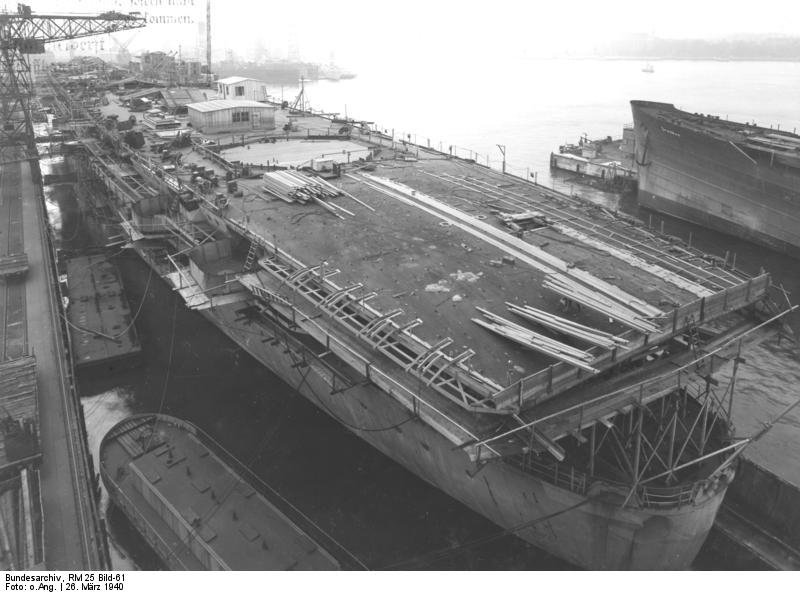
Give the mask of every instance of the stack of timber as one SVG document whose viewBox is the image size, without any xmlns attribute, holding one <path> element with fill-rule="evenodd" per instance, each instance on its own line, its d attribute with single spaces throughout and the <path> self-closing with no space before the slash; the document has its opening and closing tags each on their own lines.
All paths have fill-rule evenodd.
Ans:
<svg viewBox="0 0 800 593">
<path fill-rule="evenodd" d="M 287 202 L 299 202 L 304 203 L 317 198 L 333 198 L 339 193 L 320 180 L 314 179 L 301 174 L 289 171 L 275 171 L 263 174 L 264 190 Z"/>
<path fill-rule="evenodd" d="M 339 218 L 343 218 L 342 213 L 353 217 L 353 213 L 339 206 L 326 201 L 341 194 L 335 187 L 323 180 L 311 178 L 301 174 L 289 171 L 276 171 L 263 174 L 264 185 L 262 187 L 264 191 L 288 203 L 297 202 L 304 204 L 311 202 L 316 203 Z"/>
<path fill-rule="evenodd" d="M 627 340 L 606 332 L 568 320 L 564 318 L 530 306 L 520 306 L 506 302 L 509 311 L 528 320 L 549 328 L 559 333 L 571 336 L 579 340 L 593 344 L 610 350 L 617 347 L 623 347 L 628 344 Z"/>
<path fill-rule="evenodd" d="M 635 300 L 624 302 L 614 299 L 608 292 L 601 294 L 562 275 L 549 275 L 543 285 L 564 297 L 605 315 L 616 321 L 643 333 L 656 333 L 660 327 L 646 317 L 659 317 L 664 315 L 659 309 Z"/>
<path fill-rule="evenodd" d="M 498 215 L 503 224 L 514 232 L 518 232 L 526 230 L 532 227 L 543 227 L 552 224 L 542 212 L 526 210 L 525 212 L 509 214 L 505 213 Z"/>
<path fill-rule="evenodd" d="M 473 322 L 493 332 L 519 344 L 541 353 L 552 357 L 595 374 L 600 372 L 589 364 L 594 360 L 593 355 L 586 351 L 578 349 L 523 327 L 480 307 L 476 307 L 489 321 L 473 318 Z"/>
</svg>

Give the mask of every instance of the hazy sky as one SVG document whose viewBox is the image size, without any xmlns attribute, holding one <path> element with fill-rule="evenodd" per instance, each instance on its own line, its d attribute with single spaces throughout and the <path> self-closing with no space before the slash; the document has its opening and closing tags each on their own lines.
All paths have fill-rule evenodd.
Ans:
<svg viewBox="0 0 800 593">
<path fill-rule="evenodd" d="M 766 33 L 799 34 L 800 0 L 722 1 L 682 0 L 612 0 L 566 0 L 514 2 L 506 0 L 404 0 L 398 1 L 334 0 L 275 1 L 211 0 L 214 58 L 222 58 L 227 47 L 244 56 L 258 43 L 282 57 L 293 42 L 306 60 L 327 61 L 333 52 L 338 63 L 355 66 L 365 63 L 444 63 L 448 60 L 492 60 L 502 56 L 539 53 L 597 41 L 629 33 L 645 33 L 670 37 L 716 37 L 738 33 Z M 195 54 L 201 29 L 198 23 L 205 19 L 205 0 L 44 0 L 30 3 L 35 12 L 68 12 L 139 11 L 156 20 L 181 20 L 189 23 L 150 24 L 146 30 L 115 36 L 120 43 L 133 36 L 130 49 L 180 49 L 185 56 Z M 106 39 L 104 49 L 117 47 Z"/>
</svg>

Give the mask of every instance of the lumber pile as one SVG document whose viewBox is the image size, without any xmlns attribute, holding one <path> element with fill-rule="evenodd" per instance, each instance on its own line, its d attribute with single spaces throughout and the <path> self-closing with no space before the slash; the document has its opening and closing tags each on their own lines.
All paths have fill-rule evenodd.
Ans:
<svg viewBox="0 0 800 593">
<path fill-rule="evenodd" d="M 490 331 L 528 348 L 595 374 L 600 372 L 589 364 L 594 361 L 594 356 L 589 352 L 573 347 L 528 329 L 482 308 L 476 307 L 486 319 L 473 318 L 472 321 Z"/>
<path fill-rule="evenodd" d="M 269 194 L 289 203 L 297 202 L 302 204 L 315 203 L 339 218 L 344 219 L 343 215 L 354 216 L 352 212 L 338 205 L 327 201 L 341 194 L 337 188 L 321 179 L 313 178 L 291 171 L 276 171 L 263 174 L 264 184 L 261 188 Z"/>
<path fill-rule="evenodd" d="M 635 301 L 623 302 L 603 293 L 591 289 L 562 275 L 548 275 L 543 285 L 564 297 L 602 314 L 616 321 L 643 333 L 654 333 L 660 330 L 659 326 L 646 318 L 649 311 Z"/>
<path fill-rule="evenodd" d="M 608 349 L 619 347 L 624 348 L 629 341 L 609 333 L 587 326 L 572 321 L 545 311 L 528 306 L 520 306 L 507 302 L 507 307 L 512 313 L 562 334 L 568 335 L 582 341 Z"/>
<path fill-rule="evenodd" d="M 328 199 L 339 195 L 329 184 L 325 185 L 319 180 L 288 170 L 270 172 L 263 174 L 263 190 L 285 201 L 305 203 L 319 199 Z"/>
</svg>

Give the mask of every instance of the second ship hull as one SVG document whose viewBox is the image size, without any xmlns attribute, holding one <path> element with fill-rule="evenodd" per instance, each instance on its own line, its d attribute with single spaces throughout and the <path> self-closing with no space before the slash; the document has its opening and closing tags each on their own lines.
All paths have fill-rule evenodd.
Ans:
<svg viewBox="0 0 800 593">
<path fill-rule="evenodd" d="M 732 142 L 703 131 L 701 126 L 684 126 L 684 114 L 668 104 L 633 101 L 632 106 L 636 138 L 636 155 L 638 170 L 640 206 L 692 222 L 769 247 L 777 251 L 800 257 L 800 170 L 754 155 L 749 155 Z"/>
</svg>

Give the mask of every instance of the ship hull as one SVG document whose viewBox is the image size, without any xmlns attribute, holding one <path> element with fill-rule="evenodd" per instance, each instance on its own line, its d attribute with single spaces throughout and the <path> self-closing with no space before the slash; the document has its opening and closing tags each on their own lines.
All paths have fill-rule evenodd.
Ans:
<svg viewBox="0 0 800 593">
<path fill-rule="evenodd" d="M 100 473 L 103 483 L 108 494 L 110 503 L 122 512 L 130 524 L 134 526 L 137 532 L 147 543 L 156 554 L 161 562 L 171 571 L 183 571 L 193 569 L 201 570 L 201 567 L 192 567 L 182 564 L 171 550 L 169 544 L 164 540 L 163 536 L 152 522 L 146 520 L 141 511 L 133 501 L 124 495 L 113 479 L 102 467 Z"/>
<path fill-rule="evenodd" d="M 630 490 L 612 487 L 598 480 L 584 493 L 564 485 L 563 466 L 561 480 L 535 475 L 505 460 L 490 461 L 478 467 L 464 450 L 420 419 L 411 416 L 407 407 L 359 375 L 344 389 L 332 379 L 330 361 L 310 354 L 298 337 L 266 315 L 251 316 L 255 308 L 242 302 L 200 310 L 201 314 L 238 345 L 328 415 L 400 465 L 514 535 L 555 556 L 584 568 L 610 570 L 672 570 L 689 568 L 706 539 L 733 473 L 729 472 L 703 492 L 693 492 L 681 506 L 642 508 L 635 502 L 624 506 Z M 139 251 L 144 261 L 162 273 L 144 245 Z"/>
<path fill-rule="evenodd" d="M 670 105 L 633 101 L 632 106 L 636 139 L 636 155 L 639 183 L 639 203 L 641 207 L 670 215 L 767 246 L 777 251 L 800 257 L 800 171 L 786 164 L 754 154 L 749 154 L 733 143 L 702 131 L 698 126 L 690 128 L 682 124 L 681 114 Z M 656 117 L 658 109 L 665 113 L 674 112 L 674 117 Z"/>
<path fill-rule="evenodd" d="M 204 316 L 230 338 L 310 401 L 371 445 L 415 474 L 522 539 L 558 557 L 582 567 L 597 569 L 671 570 L 688 568 L 704 543 L 725 493 L 726 483 L 722 483 L 697 501 L 679 508 L 662 511 L 621 507 L 627 492 L 589 491 L 587 497 L 554 485 L 505 462 L 489 462 L 478 471 L 468 455 L 426 424 L 416 419 L 409 420 L 409 411 L 372 384 L 355 384 L 344 392 L 332 393 L 332 385 L 325 372 L 319 372 L 312 361 L 309 366 L 297 364 L 299 353 L 290 352 L 285 343 L 267 340 L 272 336 L 267 332 L 262 336 L 240 320 L 234 305 L 203 311 Z"/>
</svg>

